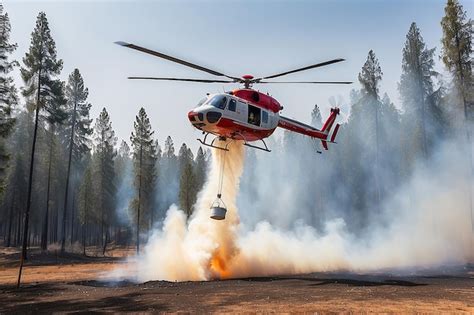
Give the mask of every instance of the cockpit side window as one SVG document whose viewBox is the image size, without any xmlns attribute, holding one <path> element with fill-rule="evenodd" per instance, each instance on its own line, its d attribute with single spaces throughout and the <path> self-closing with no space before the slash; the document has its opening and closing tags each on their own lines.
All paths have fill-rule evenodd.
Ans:
<svg viewBox="0 0 474 315">
<path fill-rule="evenodd" d="M 266 124 L 267 122 L 268 124 L 268 112 L 264 110 L 262 110 L 262 122 Z"/>
<path fill-rule="evenodd" d="M 235 112 L 236 110 L 236 101 L 234 99 L 230 99 L 229 103 L 228 104 L 228 110 L 231 111 Z"/>
<path fill-rule="evenodd" d="M 226 104 L 227 102 L 227 98 L 223 95 L 216 95 L 206 103 L 217 108 L 221 109 L 225 109 Z"/>
</svg>

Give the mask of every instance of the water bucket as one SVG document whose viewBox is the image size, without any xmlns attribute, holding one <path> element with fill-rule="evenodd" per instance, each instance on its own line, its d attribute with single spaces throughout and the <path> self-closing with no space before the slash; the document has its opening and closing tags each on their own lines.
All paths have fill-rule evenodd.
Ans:
<svg viewBox="0 0 474 315">
<path fill-rule="evenodd" d="M 210 218 L 214 219 L 215 220 L 223 220 L 225 219 L 226 211 L 227 211 L 224 207 L 218 206 L 214 206 L 216 207 L 211 207 L 211 213 Z"/>
</svg>

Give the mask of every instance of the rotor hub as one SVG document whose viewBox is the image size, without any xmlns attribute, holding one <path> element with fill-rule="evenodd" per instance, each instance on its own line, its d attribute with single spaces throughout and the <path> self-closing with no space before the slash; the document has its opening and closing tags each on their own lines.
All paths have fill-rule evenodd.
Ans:
<svg viewBox="0 0 474 315">
<path fill-rule="evenodd" d="M 255 76 L 248 74 L 241 76 L 242 80 L 243 85 L 244 83 L 245 88 L 251 88 L 253 81 L 251 81 L 255 78 L 253 77 Z"/>
</svg>

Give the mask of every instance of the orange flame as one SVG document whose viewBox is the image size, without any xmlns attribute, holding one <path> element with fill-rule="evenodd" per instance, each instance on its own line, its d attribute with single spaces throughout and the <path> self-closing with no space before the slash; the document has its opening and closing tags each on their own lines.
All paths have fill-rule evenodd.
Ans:
<svg viewBox="0 0 474 315">
<path fill-rule="evenodd" d="M 220 279 L 227 279 L 231 277 L 231 272 L 228 268 L 228 263 L 227 259 L 225 259 L 220 251 L 216 251 L 211 259 L 210 268 L 215 274 Z"/>
</svg>

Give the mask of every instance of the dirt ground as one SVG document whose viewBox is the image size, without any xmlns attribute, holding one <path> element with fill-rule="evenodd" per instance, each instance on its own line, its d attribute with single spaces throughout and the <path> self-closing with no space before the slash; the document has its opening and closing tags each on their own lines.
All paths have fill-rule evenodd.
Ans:
<svg viewBox="0 0 474 315">
<path fill-rule="evenodd" d="M 462 266 L 430 270 L 418 271 L 416 275 L 399 275 L 392 273 L 364 274 L 344 273 L 316 273 L 304 275 L 252 278 L 203 282 L 180 282 L 152 281 L 140 284 L 128 282 L 112 282 L 104 273 L 121 263 L 128 250 L 115 250 L 110 257 L 83 257 L 78 254 L 58 255 L 54 253 L 42 254 L 37 250 L 32 252 L 24 270 L 24 283 L 20 290 L 15 289 L 18 261 L 18 250 L 0 248 L 0 314 L 23 313 L 35 314 L 57 312 L 68 313 L 115 312 L 252 312 L 369 312 L 400 313 L 427 312 L 474 313 L 474 266 Z"/>
</svg>

